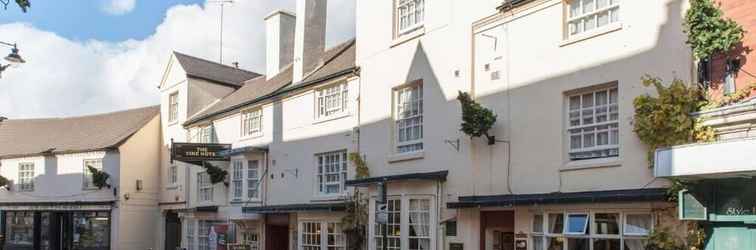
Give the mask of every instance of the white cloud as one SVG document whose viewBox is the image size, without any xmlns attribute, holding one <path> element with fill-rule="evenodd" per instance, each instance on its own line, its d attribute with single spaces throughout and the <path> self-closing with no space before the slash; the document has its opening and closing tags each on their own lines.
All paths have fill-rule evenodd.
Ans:
<svg viewBox="0 0 756 250">
<path fill-rule="evenodd" d="M 157 104 L 159 100 L 157 88 L 170 54 L 174 50 L 210 59 L 218 58 L 219 35 L 218 30 L 219 6 L 212 4 L 206 6 L 192 5 L 178 5 L 169 9 L 163 21 L 156 29 L 155 33 L 143 40 L 131 40 L 115 42 L 69 40 L 51 32 L 45 31 L 23 23 L 0 24 L 0 40 L 16 41 L 20 46 L 21 54 L 28 62 L 20 67 L 9 69 L 3 73 L 0 83 L 0 116 L 22 118 L 82 115 Z M 294 10 L 295 0 L 271 0 L 263 1 L 240 0 L 226 8 L 226 24 L 224 32 L 224 62 L 238 61 L 242 68 L 264 73 L 264 16 L 274 10 L 282 8 Z M 330 0 L 327 41 L 329 46 L 354 36 L 354 0 Z M 330 13 L 352 13 L 347 15 Z M 6 52 L 0 50 L 0 55 Z"/>
<path fill-rule="evenodd" d="M 113 15 L 121 15 L 126 14 L 130 12 L 134 9 L 136 4 L 136 0 L 105 0 L 102 5 L 102 10 L 107 13 Z"/>
</svg>

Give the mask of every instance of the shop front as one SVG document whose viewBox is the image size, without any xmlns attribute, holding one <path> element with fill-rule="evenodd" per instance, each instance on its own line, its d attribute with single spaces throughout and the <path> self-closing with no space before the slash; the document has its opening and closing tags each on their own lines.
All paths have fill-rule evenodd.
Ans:
<svg viewBox="0 0 756 250">
<path fill-rule="evenodd" d="M 106 250 L 111 248 L 111 210 L 106 208 L 98 209 L 74 210 L 59 210 L 47 208 L 31 209 L 24 206 L 4 207 L 2 214 L 2 233 L 4 240 L 3 249 L 26 250 Z"/>
</svg>

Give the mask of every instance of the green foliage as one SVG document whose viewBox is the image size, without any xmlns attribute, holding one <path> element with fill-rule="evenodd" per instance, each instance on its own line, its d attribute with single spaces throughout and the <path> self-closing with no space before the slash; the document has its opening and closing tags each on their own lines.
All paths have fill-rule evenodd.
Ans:
<svg viewBox="0 0 756 250">
<path fill-rule="evenodd" d="M 723 53 L 732 50 L 743 38 L 744 34 L 744 30 L 739 24 L 732 20 L 724 17 L 722 11 L 710 0 L 690 0 L 691 6 L 685 15 L 684 29 L 688 37 L 687 43 L 692 47 L 694 54 L 697 58 L 708 58 L 717 53 Z"/>
<path fill-rule="evenodd" d="M 9 185 L 10 183 L 10 181 L 6 178 L 2 176 L 0 176 L 0 187 L 5 187 Z"/>
<path fill-rule="evenodd" d="M 346 234 L 347 240 L 347 247 L 351 250 L 360 250 L 366 241 L 365 235 L 368 233 L 366 232 L 368 221 L 368 200 L 367 196 L 361 194 L 357 188 L 354 194 L 349 198 L 345 212 L 346 216 L 342 217 L 341 224 L 343 232 Z"/>
<path fill-rule="evenodd" d="M 15 1 L 20 8 L 21 8 L 23 12 L 27 12 L 31 5 L 29 0 L 15 0 Z M 10 0 L 0 0 L 0 3 L 3 4 L 5 9 L 7 9 L 7 7 L 10 2 Z"/>
<path fill-rule="evenodd" d="M 457 98 L 460 102 L 462 110 L 462 118 L 461 131 L 472 137 L 477 137 L 486 136 L 490 143 L 494 138 L 487 133 L 492 128 L 496 121 L 497 117 L 490 109 L 482 107 L 480 104 L 473 100 L 469 94 L 460 91 Z"/>
<path fill-rule="evenodd" d="M 663 84 L 661 79 L 646 75 L 642 79 L 643 85 L 647 87 L 652 85 L 657 89 L 658 96 L 643 95 L 634 99 L 635 114 L 634 119 L 634 131 L 648 147 L 648 161 L 653 165 L 654 153 L 657 148 L 703 141 L 711 141 L 714 137 L 713 129 L 701 125 L 691 114 L 701 109 L 707 102 L 702 91 L 696 86 L 689 86 L 679 79 L 675 79 L 668 87 Z"/>
<path fill-rule="evenodd" d="M 707 110 L 722 107 L 733 104 L 737 103 L 749 97 L 752 92 L 756 89 L 756 83 L 752 83 L 744 88 L 742 88 L 731 94 L 723 97 L 717 100 L 710 100 L 714 98 L 709 98 L 710 102 L 706 106 L 701 109 L 703 110 Z"/>
<path fill-rule="evenodd" d="M 684 182 L 681 180 L 675 178 L 671 178 L 673 179 L 670 179 L 671 183 L 670 187 L 668 188 L 666 192 L 667 198 L 668 201 L 673 202 L 677 202 L 678 198 L 679 192 L 683 190 L 688 189 L 688 184 Z"/>
<path fill-rule="evenodd" d="M 649 234 L 648 242 L 646 243 L 645 250 L 702 250 L 705 240 L 706 235 L 701 226 L 694 222 L 687 224 L 689 229 L 686 233 L 685 239 L 678 239 L 668 227 L 658 228 Z"/>
<path fill-rule="evenodd" d="M 220 183 L 224 181 L 228 173 L 224 170 L 218 167 L 206 162 L 203 162 L 203 166 L 206 170 L 206 172 L 210 177 L 211 183 L 214 184 Z"/>
<path fill-rule="evenodd" d="M 109 174 L 103 171 L 101 171 L 91 166 L 87 166 L 87 168 L 90 172 L 92 177 L 92 184 L 98 188 L 101 189 L 105 187 L 111 188 L 109 184 L 107 184 L 107 180 L 111 177 L 110 176 Z"/>
<path fill-rule="evenodd" d="M 366 162 L 364 160 L 357 151 L 349 154 L 349 159 L 356 167 L 356 177 L 357 179 L 361 179 L 369 177 L 369 169 Z"/>
</svg>

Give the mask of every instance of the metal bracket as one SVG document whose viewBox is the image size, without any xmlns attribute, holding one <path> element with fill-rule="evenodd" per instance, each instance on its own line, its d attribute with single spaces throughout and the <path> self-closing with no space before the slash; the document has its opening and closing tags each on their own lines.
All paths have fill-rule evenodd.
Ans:
<svg viewBox="0 0 756 250">
<path fill-rule="evenodd" d="M 445 140 L 445 143 L 450 145 L 451 146 L 458 152 L 460 151 L 460 139 L 458 138 L 455 140 Z"/>
</svg>

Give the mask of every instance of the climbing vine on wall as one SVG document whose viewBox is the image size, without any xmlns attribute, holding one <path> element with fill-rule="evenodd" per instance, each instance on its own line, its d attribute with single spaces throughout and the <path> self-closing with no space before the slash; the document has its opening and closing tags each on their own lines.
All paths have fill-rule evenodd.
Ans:
<svg viewBox="0 0 756 250">
<path fill-rule="evenodd" d="M 479 137 L 484 136 L 488 139 L 488 144 L 491 145 L 495 143 L 495 137 L 488 133 L 495 123 L 497 118 L 493 111 L 484 107 L 478 103 L 467 93 L 460 91 L 457 98 L 460 102 L 462 110 L 462 118 L 461 131 L 472 137 Z"/>
<path fill-rule="evenodd" d="M 678 79 L 673 80 L 669 86 L 665 86 L 660 79 L 646 75 L 642 79 L 643 85 L 647 87 L 652 86 L 656 88 L 657 96 L 643 95 L 634 99 L 635 114 L 633 123 L 635 132 L 648 147 L 647 157 L 652 166 L 655 149 L 676 145 L 705 141 L 710 141 L 714 139 L 714 133 L 712 128 L 702 125 L 691 113 L 698 111 L 708 103 L 703 92 L 696 86 L 690 86 Z"/>
<path fill-rule="evenodd" d="M 343 232 L 345 233 L 347 237 L 348 249 L 353 250 L 360 250 L 366 241 L 366 237 L 368 220 L 368 198 L 357 189 L 356 188 L 354 194 L 349 198 L 345 212 L 346 216 L 342 217 L 341 224 Z"/>
<path fill-rule="evenodd" d="M 349 159 L 356 167 L 356 177 L 357 179 L 361 179 L 369 177 L 369 169 L 366 162 L 365 161 L 362 156 L 361 157 L 359 152 L 354 152 L 349 154 Z"/>
<path fill-rule="evenodd" d="M 684 24 L 684 30 L 688 37 L 687 42 L 692 48 L 695 56 L 700 59 L 707 58 L 719 53 L 724 53 L 729 51 L 736 47 L 741 41 L 744 35 L 744 29 L 736 22 L 725 17 L 717 5 L 711 0 L 690 0 L 691 7 L 686 13 Z"/>
<path fill-rule="evenodd" d="M 714 98 L 709 98 L 709 103 L 701 109 L 703 110 L 707 110 L 722 107 L 733 104 L 737 103 L 749 97 L 752 92 L 756 90 L 756 83 L 753 83 L 743 88 L 739 89 L 734 93 L 727 95 L 715 100 Z"/>
</svg>

